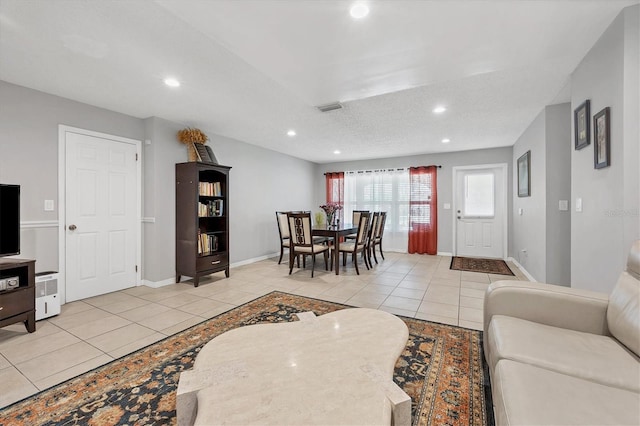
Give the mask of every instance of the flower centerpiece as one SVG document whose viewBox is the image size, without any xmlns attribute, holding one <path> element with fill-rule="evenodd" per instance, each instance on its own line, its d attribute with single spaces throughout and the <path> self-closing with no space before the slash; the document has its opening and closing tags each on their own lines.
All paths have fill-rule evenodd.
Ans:
<svg viewBox="0 0 640 426">
<path fill-rule="evenodd" d="M 325 212 L 327 226 L 330 226 L 334 224 L 335 215 L 338 211 L 343 209 L 343 205 L 336 203 L 327 203 L 323 205 L 318 206 Z"/>
</svg>

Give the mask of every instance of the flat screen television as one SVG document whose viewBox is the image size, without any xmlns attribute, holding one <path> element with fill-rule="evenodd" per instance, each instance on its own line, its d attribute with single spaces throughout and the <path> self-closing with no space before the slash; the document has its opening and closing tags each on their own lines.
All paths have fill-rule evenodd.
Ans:
<svg viewBox="0 0 640 426">
<path fill-rule="evenodd" d="M 0 256 L 7 256 L 20 254 L 20 185 L 12 185 L 0 184 Z"/>
</svg>

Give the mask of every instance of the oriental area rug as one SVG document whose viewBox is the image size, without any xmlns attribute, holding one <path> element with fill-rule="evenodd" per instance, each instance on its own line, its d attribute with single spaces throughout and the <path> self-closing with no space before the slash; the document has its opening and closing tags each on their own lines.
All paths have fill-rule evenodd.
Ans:
<svg viewBox="0 0 640 426">
<path fill-rule="evenodd" d="M 450 269 L 453 270 L 457 270 L 493 274 L 514 276 L 514 274 L 504 260 L 496 259 L 486 259 L 478 258 L 458 257 L 456 256 L 452 258 Z"/>
<path fill-rule="evenodd" d="M 0 410 L 0 425 L 170 425 L 176 423 L 176 392 L 180 373 L 191 368 L 200 348 L 214 337 L 234 328 L 260 323 L 294 321 L 298 312 L 312 311 L 319 316 L 349 306 L 278 292 L 272 292 L 124 357 Z M 409 327 L 409 340 L 395 367 L 394 380 L 412 399 L 412 425 L 489 425 L 493 423 L 491 403 L 484 400 L 489 388 L 483 373 L 482 350 L 482 332 L 408 318 L 400 317 Z"/>
</svg>

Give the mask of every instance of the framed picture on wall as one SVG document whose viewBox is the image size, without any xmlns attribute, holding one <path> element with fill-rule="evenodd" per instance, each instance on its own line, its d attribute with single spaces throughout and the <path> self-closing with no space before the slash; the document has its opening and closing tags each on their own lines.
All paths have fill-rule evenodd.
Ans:
<svg viewBox="0 0 640 426">
<path fill-rule="evenodd" d="M 530 186 L 530 171 L 531 151 L 527 151 L 527 152 L 517 159 L 517 165 L 518 187 L 518 197 L 528 197 L 531 195 Z"/>
<path fill-rule="evenodd" d="M 575 150 L 579 150 L 590 144 L 590 101 L 587 100 L 574 110 L 574 128 Z"/>
<path fill-rule="evenodd" d="M 594 133 L 594 168 L 598 169 L 610 166 L 610 108 L 607 107 L 595 114 L 593 119 Z"/>
</svg>

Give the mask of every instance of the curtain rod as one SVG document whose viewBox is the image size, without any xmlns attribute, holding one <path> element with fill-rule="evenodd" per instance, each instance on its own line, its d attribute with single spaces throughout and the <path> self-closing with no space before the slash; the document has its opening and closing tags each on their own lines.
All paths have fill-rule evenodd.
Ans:
<svg viewBox="0 0 640 426">
<path fill-rule="evenodd" d="M 398 171 L 407 170 L 411 167 L 403 167 L 399 168 L 386 168 L 370 170 L 346 171 L 342 173 L 368 173 L 384 171 Z M 430 166 L 418 166 L 421 167 L 430 167 L 432 166 L 438 168 L 442 168 L 442 166 L 440 165 L 432 165 Z M 328 174 L 337 173 L 339 172 L 324 172 L 325 177 Z"/>
</svg>

